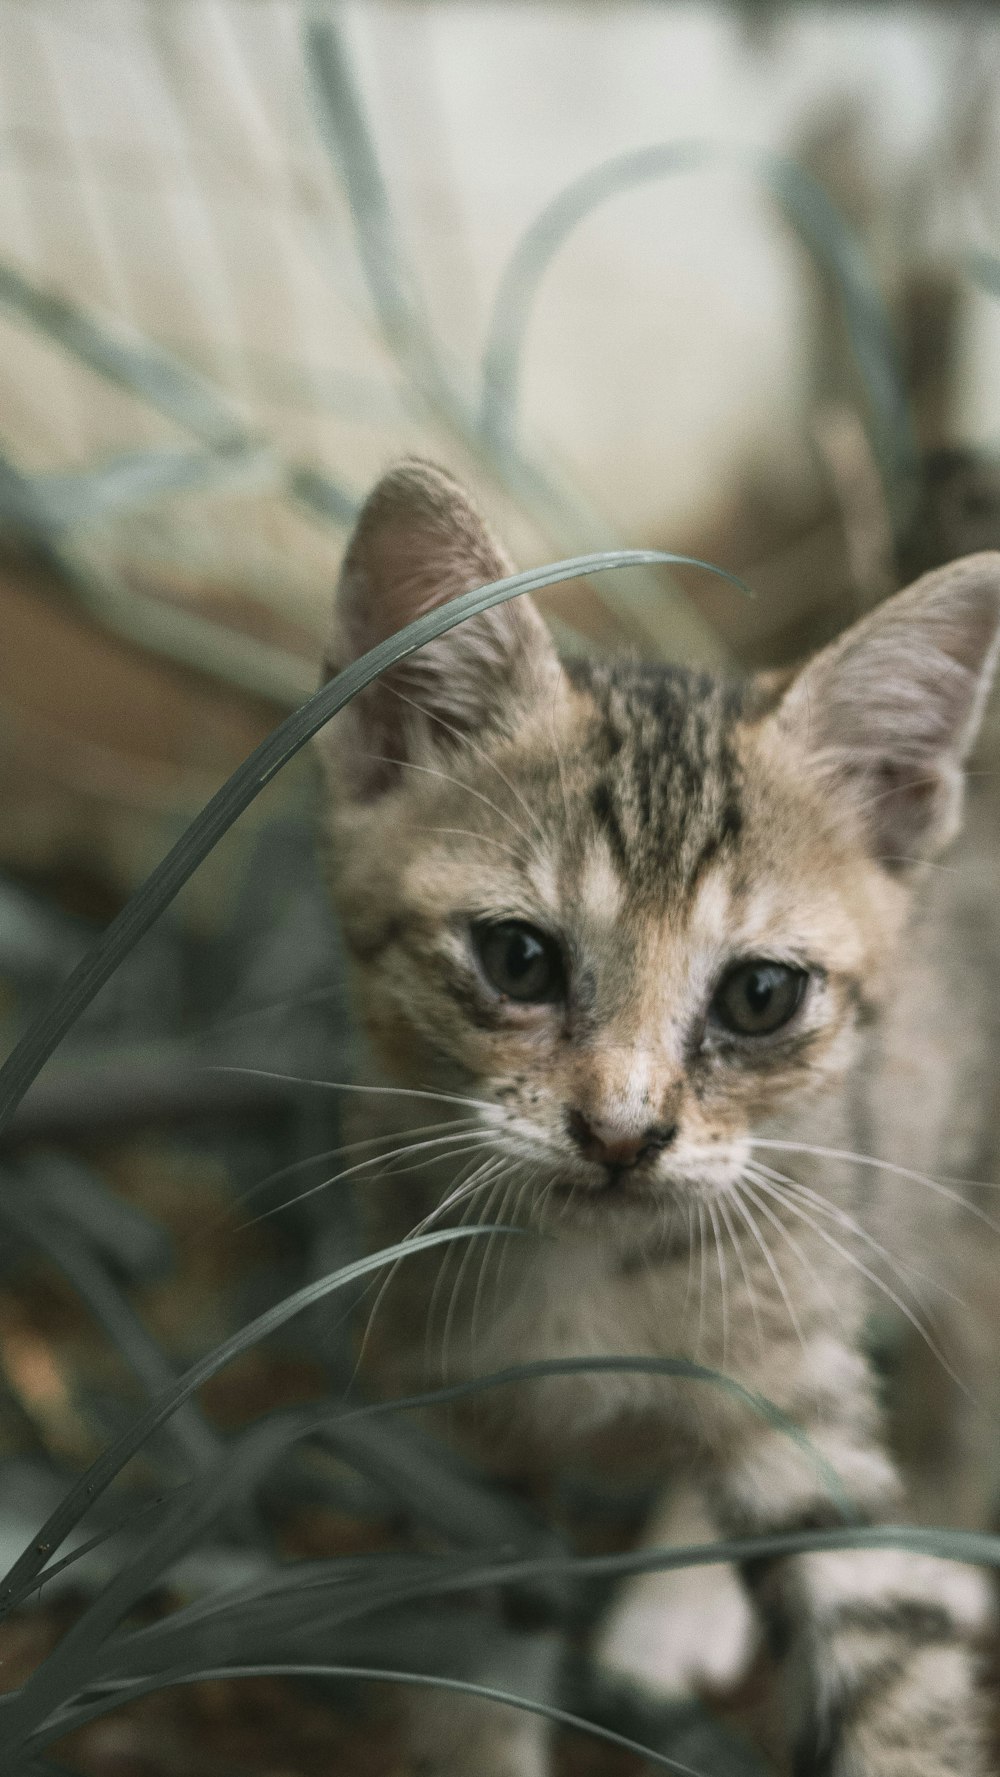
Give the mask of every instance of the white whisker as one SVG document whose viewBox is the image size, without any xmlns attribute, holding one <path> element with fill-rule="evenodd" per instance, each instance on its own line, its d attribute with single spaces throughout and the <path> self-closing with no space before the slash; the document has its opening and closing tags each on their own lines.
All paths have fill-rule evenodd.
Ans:
<svg viewBox="0 0 1000 1777">
<path fill-rule="evenodd" d="M 1000 1225 L 977 1205 L 971 1203 L 957 1191 L 935 1179 L 906 1167 L 876 1157 L 847 1150 L 781 1140 L 766 1140 L 754 1138 L 751 1147 L 769 1150 L 803 1153 L 818 1157 L 859 1164 L 924 1186 L 973 1215 L 993 1232 L 1000 1234 Z"/>
<path fill-rule="evenodd" d="M 960 1307 L 967 1308 L 967 1304 L 944 1284 L 908 1261 L 903 1262 L 846 1211 L 800 1181 L 755 1161 L 753 1171 L 761 1173 L 774 1182 L 788 1187 L 799 1194 L 820 1213 L 863 1242 L 884 1260 L 908 1287 L 913 1278 L 939 1291 Z"/>
<path fill-rule="evenodd" d="M 285 1210 L 347 1179 L 381 1166 L 392 1170 L 392 1164 L 411 1155 L 432 1150 L 434 1160 L 445 1156 L 445 1150 L 452 1149 L 460 1153 L 479 1148 L 492 1142 L 494 1138 L 491 1132 L 483 1130 L 474 1135 L 469 1129 L 413 1143 L 405 1143 L 386 1154 L 378 1152 L 284 1200 L 281 1204 L 259 1216 L 237 1226 L 237 1231 L 254 1225 L 280 1210 Z"/>
<path fill-rule="evenodd" d="M 433 776 L 462 789 L 468 794 L 482 803 L 506 823 L 525 844 L 533 855 L 539 855 L 529 837 L 509 814 L 490 798 L 460 778 L 436 768 L 414 762 L 366 752 L 363 756 L 374 762 L 386 763 Z"/>
<path fill-rule="evenodd" d="M 740 1180 L 737 1200 L 745 1220 L 763 1255 L 774 1278 L 790 1321 L 804 1354 L 806 1350 L 806 1342 L 802 1327 L 781 1271 L 746 1202 L 747 1198 L 784 1239 L 809 1274 L 815 1275 L 814 1269 L 802 1251 L 801 1247 L 768 1205 L 760 1200 L 753 1191 L 744 1170 Z"/>
<path fill-rule="evenodd" d="M 718 1211 L 724 1222 L 738 1263 L 751 1309 L 754 1322 L 759 1357 L 763 1355 L 763 1338 L 758 1299 L 751 1280 L 746 1263 L 741 1240 L 732 1217 L 727 1193 L 723 1192 L 718 1199 Z"/>
<path fill-rule="evenodd" d="M 543 846 L 548 845 L 548 837 L 538 816 L 521 793 L 486 750 L 436 712 L 429 710 L 394 686 L 386 685 L 392 694 L 415 709 L 427 719 L 433 720 L 455 736 L 463 746 L 485 762 L 510 792 L 526 814 Z"/>
<path fill-rule="evenodd" d="M 726 1370 L 728 1362 L 729 1322 L 728 1286 L 727 1271 L 723 1248 L 723 1244 L 716 1204 L 709 1198 L 706 1202 L 706 1209 L 711 1225 L 715 1243 L 719 1272 L 723 1338 L 722 1369 Z"/>
<path fill-rule="evenodd" d="M 968 1388 L 950 1364 L 928 1329 L 900 1295 L 856 1255 L 852 1253 L 799 1204 L 786 1189 L 755 1175 L 755 1183 L 759 1189 L 784 1205 L 791 1213 L 811 1227 L 822 1241 L 840 1254 L 892 1303 L 922 1337 L 947 1374 L 965 1394 L 969 1394 Z"/>
<path fill-rule="evenodd" d="M 321 1089 L 365 1094 L 424 1099 L 469 1106 L 474 1108 L 487 1110 L 496 1115 L 498 1108 L 495 1102 L 427 1088 L 410 1088 L 318 1079 L 255 1067 L 230 1064 L 210 1064 L 207 1071 L 220 1071 Z"/>
</svg>

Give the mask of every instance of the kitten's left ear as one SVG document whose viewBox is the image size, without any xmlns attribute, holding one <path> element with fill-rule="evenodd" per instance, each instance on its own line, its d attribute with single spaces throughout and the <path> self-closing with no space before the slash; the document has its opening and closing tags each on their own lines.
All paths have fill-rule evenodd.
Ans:
<svg viewBox="0 0 1000 1777">
<path fill-rule="evenodd" d="M 805 665 L 784 695 L 773 718 L 784 736 L 804 747 L 809 767 L 825 780 L 834 794 L 846 792 L 867 826 L 873 852 L 891 868 L 930 855 L 954 836 L 961 815 L 962 765 L 977 732 L 996 661 L 1000 628 L 1000 552 L 973 555 L 928 574 L 872 612 Z"/>
<path fill-rule="evenodd" d="M 401 769 L 428 746 L 451 746 L 486 729 L 516 725 L 518 712 L 558 666 L 546 626 L 528 598 L 522 596 L 468 619 L 397 664 L 363 691 L 321 735 L 322 750 L 336 766 L 344 790 L 367 802 L 398 781 Z M 335 604 L 333 630 L 324 663 L 328 677 L 414 619 L 462 593 L 515 572 L 461 487 L 442 468 L 410 458 L 387 473 L 367 498 L 347 548 Z"/>
</svg>

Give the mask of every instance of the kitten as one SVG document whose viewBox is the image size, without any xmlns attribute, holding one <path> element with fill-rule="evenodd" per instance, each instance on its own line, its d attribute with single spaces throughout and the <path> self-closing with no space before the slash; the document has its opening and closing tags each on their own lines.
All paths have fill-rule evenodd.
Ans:
<svg viewBox="0 0 1000 1777">
<path fill-rule="evenodd" d="M 375 1242 L 396 1241 L 417 1225 L 473 1219 L 519 1223 L 546 1239 L 509 1239 L 442 1274 L 439 1255 L 406 1260 L 386 1293 L 371 1336 L 383 1388 L 401 1392 L 538 1358 L 611 1354 L 693 1357 L 734 1377 L 791 1416 L 833 1468 L 863 1521 L 897 1520 L 904 1510 L 861 1331 L 877 1281 L 903 1307 L 918 1284 L 911 1260 L 884 1271 L 877 1187 L 891 1177 L 896 1224 L 942 1201 L 934 1188 L 838 1155 L 858 1150 L 930 1174 L 970 1090 L 973 1022 L 949 1057 L 937 1032 L 958 1027 L 923 906 L 954 880 L 924 867 L 959 827 L 964 762 L 980 721 L 1000 627 L 1000 555 L 983 554 L 926 576 L 795 671 L 732 684 L 664 665 L 559 660 L 539 614 L 524 597 L 456 628 L 374 682 L 320 737 L 331 788 L 326 857 L 373 1057 L 373 1079 L 396 1089 L 365 1102 L 367 1129 L 415 1150 L 365 1189 Z M 753 1562 L 742 1576 L 788 1683 L 789 1730 L 803 1771 L 870 1777 L 970 1777 L 985 1769 L 982 1711 L 974 1693 L 971 1638 L 982 1620 L 978 1575 L 896 1552 L 844 1551 Z M 636 1446 L 667 1475 L 683 1463 L 724 1536 L 838 1524 L 838 1509 L 813 1459 L 729 1393 L 699 1382 L 605 1373 L 540 1380 L 482 1398 L 461 1429 L 497 1473 L 543 1475 L 588 1448 Z M 328 664 L 331 673 L 431 606 L 513 570 L 458 487 L 430 464 L 407 462 L 386 477 L 367 501 L 345 559 Z M 545 1733 L 527 1717 L 453 1700 L 414 1715 L 413 1749 L 427 1771 L 520 1777 L 545 1771 Z M 984 958 L 967 984 L 987 1000 Z"/>
</svg>

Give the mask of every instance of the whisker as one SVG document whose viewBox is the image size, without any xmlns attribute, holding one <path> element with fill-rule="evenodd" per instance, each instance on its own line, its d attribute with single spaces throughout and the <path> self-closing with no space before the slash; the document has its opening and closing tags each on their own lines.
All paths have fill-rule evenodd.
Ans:
<svg viewBox="0 0 1000 1777">
<path fill-rule="evenodd" d="M 706 1209 L 711 1225 L 715 1243 L 719 1273 L 723 1337 L 722 1370 L 726 1371 L 728 1360 L 729 1324 L 729 1313 L 727 1279 L 727 1270 L 724 1256 L 722 1239 L 716 1204 L 709 1198 L 706 1202 Z"/>
<path fill-rule="evenodd" d="M 696 1205 L 697 1209 L 699 1240 L 699 1296 L 698 1329 L 696 1345 L 696 1357 L 701 1356 L 707 1291 L 706 1285 L 707 1259 L 706 1227 L 704 1203 L 699 1197 Z"/>
<path fill-rule="evenodd" d="M 528 846 L 528 850 L 538 855 L 528 835 L 521 830 L 511 815 L 483 793 L 460 778 L 436 768 L 414 762 L 366 752 L 364 757 L 374 762 L 386 763 L 430 775 L 461 788 L 468 794 L 481 802 L 504 821 Z"/>
<path fill-rule="evenodd" d="M 328 1090 L 433 1100 L 464 1105 L 487 1110 L 496 1115 L 499 1108 L 495 1102 L 427 1088 L 408 1088 L 311 1078 L 278 1071 L 233 1064 L 209 1064 L 207 1070 L 241 1074 L 250 1077 L 269 1079 L 296 1085 Z"/>
<path fill-rule="evenodd" d="M 491 1132 L 483 1131 L 474 1137 L 471 1131 L 466 1130 L 433 1138 L 415 1143 L 405 1143 L 386 1154 L 376 1153 L 286 1199 L 272 1209 L 237 1226 L 237 1232 L 256 1225 L 279 1211 L 284 1211 L 318 1193 L 370 1169 L 383 1165 L 389 1167 L 390 1163 L 413 1154 L 432 1149 L 437 1151 L 433 1158 L 442 1157 L 442 1151 L 448 1148 L 457 1148 L 459 1152 L 463 1152 L 463 1144 L 470 1144 L 474 1150 L 494 1140 Z"/>
<path fill-rule="evenodd" d="M 488 752 L 437 712 L 429 710 L 394 686 L 386 685 L 392 694 L 415 709 L 427 719 L 435 721 L 456 737 L 462 745 L 484 761 L 512 794 L 527 816 L 543 845 L 547 845 L 548 837 L 537 814 Z"/>
<path fill-rule="evenodd" d="M 520 863 L 520 855 L 514 847 L 498 839 L 494 836 L 472 830 L 448 826 L 420 826 L 412 830 L 425 833 L 468 837 L 503 850 Z"/>
<path fill-rule="evenodd" d="M 439 1296 L 444 1286 L 451 1263 L 456 1257 L 457 1247 L 450 1246 L 445 1248 L 439 1259 L 434 1283 L 429 1300 L 425 1324 L 425 1352 L 424 1361 L 426 1373 L 430 1376 L 430 1351 Z M 443 1208 L 453 1208 L 475 1195 L 481 1184 L 489 1184 L 495 1164 L 495 1158 L 490 1158 L 477 1164 L 473 1161 L 466 1168 Z"/>
<path fill-rule="evenodd" d="M 479 1314 L 485 1279 L 487 1274 L 491 1249 L 496 1238 L 495 1234 L 490 1234 L 479 1257 L 479 1266 L 473 1298 L 469 1327 L 469 1341 L 473 1349 L 477 1347 Z M 504 1219 L 511 1189 L 512 1172 L 508 1172 L 500 1178 L 483 1211 L 485 1221 Z M 499 1191 L 498 1206 L 494 1216 L 494 1205 Z"/>
<path fill-rule="evenodd" d="M 442 1385 L 446 1387 L 449 1379 L 448 1361 L 451 1338 L 466 1272 L 471 1261 L 473 1243 L 469 1242 L 461 1258 L 446 1313 L 442 1339 L 441 1366 Z M 488 1185 L 492 1187 L 488 1203 L 492 1203 L 498 1178 L 503 1176 L 504 1169 L 509 1163 L 506 1156 L 502 1156 L 495 1162 L 494 1169 L 482 1180 L 481 1190 Z M 472 1206 L 472 1199 L 466 1205 L 461 1220 L 463 1225 Z"/>
<path fill-rule="evenodd" d="M 807 1348 L 803 1330 L 782 1273 L 746 1202 L 747 1198 L 784 1239 L 809 1275 L 816 1276 L 815 1270 L 803 1252 L 800 1245 L 768 1205 L 756 1196 L 745 1171 L 741 1174 L 738 1201 L 745 1220 L 763 1255 L 774 1278 L 790 1321 L 804 1354 Z M 821 1285 L 828 1297 L 831 1292 Z"/>
<path fill-rule="evenodd" d="M 780 1140 L 753 1139 L 751 1147 L 777 1151 L 795 1152 L 864 1165 L 900 1178 L 919 1183 L 973 1215 L 993 1232 L 1000 1234 L 1000 1225 L 977 1205 L 971 1203 L 957 1191 L 933 1178 L 892 1162 L 847 1150 Z"/>
<path fill-rule="evenodd" d="M 955 1371 L 927 1328 L 900 1295 L 818 1222 L 784 1189 L 759 1177 L 755 1177 L 756 1186 L 782 1204 L 794 1215 L 811 1227 L 824 1242 L 843 1257 L 864 1276 L 895 1306 L 926 1342 L 929 1349 L 942 1365 L 946 1373 L 967 1396 L 970 1390 Z"/>
<path fill-rule="evenodd" d="M 798 1193 L 817 1210 L 862 1241 L 885 1261 L 907 1285 L 912 1277 L 939 1291 L 961 1308 L 967 1309 L 968 1305 L 944 1284 L 908 1261 L 902 1261 L 880 1242 L 841 1206 L 833 1203 L 797 1179 L 757 1162 L 753 1168 L 776 1183 L 784 1185 Z"/>
<path fill-rule="evenodd" d="M 688 1313 L 693 1287 L 695 1245 L 694 1234 L 694 1202 L 689 1196 L 685 1202 L 687 1225 L 688 1263 L 684 1302 L 682 1312 L 682 1324 L 687 1328 Z"/>
<path fill-rule="evenodd" d="M 724 1222 L 739 1265 L 754 1321 L 759 1356 L 763 1354 L 763 1339 L 758 1300 L 750 1278 L 743 1251 L 742 1243 L 732 1217 L 727 1193 L 723 1191 L 718 1200 L 718 1211 Z"/>
<path fill-rule="evenodd" d="M 394 1137 L 384 1132 L 377 1135 L 343 1144 L 337 1147 L 321 1151 L 275 1170 L 235 1196 L 234 1201 L 242 1204 L 269 1186 L 318 1164 L 345 1157 L 346 1155 L 377 1147 Z M 415 1136 L 428 1136 L 438 1132 L 467 1130 L 481 1125 L 478 1118 L 470 1117 L 458 1119 L 450 1118 L 437 1123 L 415 1126 L 406 1133 Z"/>
<path fill-rule="evenodd" d="M 473 1197 L 478 1186 L 473 1183 L 477 1175 L 474 1170 L 472 1176 L 465 1187 L 456 1186 L 452 1193 L 412 1227 L 401 1244 L 405 1245 L 429 1229 L 448 1207 L 452 1207 L 466 1195 Z M 387 1275 L 380 1285 L 375 1301 L 369 1314 L 359 1348 L 355 1369 L 355 1377 L 361 1368 L 376 1316 L 389 1289 L 393 1282 L 405 1255 L 400 1255 L 390 1267 Z M 483 1163 L 482 1170 L 486 1170 L 493 1163 L 489 1159 Z"/>
</svg>

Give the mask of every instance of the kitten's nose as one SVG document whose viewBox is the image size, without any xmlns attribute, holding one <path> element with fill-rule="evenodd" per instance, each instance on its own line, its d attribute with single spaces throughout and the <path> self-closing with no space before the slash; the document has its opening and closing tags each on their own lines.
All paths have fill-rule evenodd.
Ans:
<svg viewBox="0 0 1000 1777">
<path fill-rule="evenodd" d="M 630 1132 L 610 1119 L 588 1118 L 578 1111 L 572 1109 L 567 1116 L 567 1130 L 587 1160 L 613 1168 L 630 1167 L 652 1154 L 668 1146 L 676 1136 L 676 1125 L 652 1125 L 639 1132 Z"/>
</svg>

